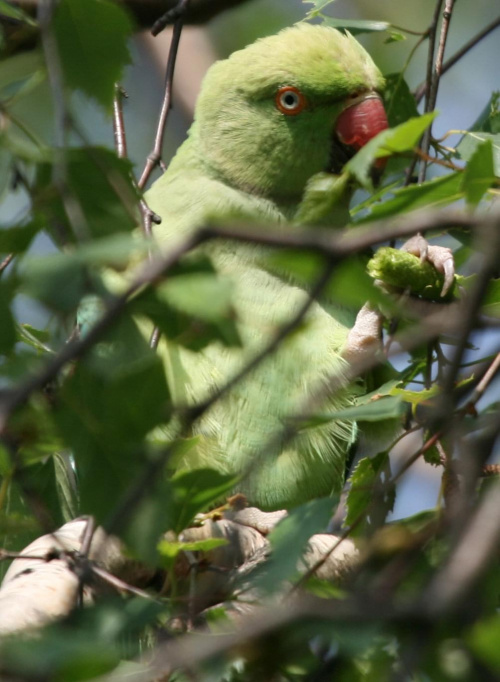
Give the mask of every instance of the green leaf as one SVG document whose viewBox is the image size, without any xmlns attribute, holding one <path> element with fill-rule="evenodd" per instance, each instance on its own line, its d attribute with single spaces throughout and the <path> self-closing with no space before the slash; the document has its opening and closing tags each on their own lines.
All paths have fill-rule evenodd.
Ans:
<svg viewBox="0 0 500 682">
<path fill-rule="evenodd" d="M 500 674 L 500 649 L 499 645 L 500 637 L 500 616 L 496 614 L 475 624 L 467 638 L 468 643 L 475 655 L 482 661 L 492 670 Z"/>
<path fill-rule="evenodd" d="M 238 478 L 228 475 L 224 475 L 213 469 L 202 468 L 189 471 L 180 471 L 172 477 L 169 483 L 169 495 L 166 500 L 165 527 L 177 534 L 187 528 L 197 514 L 207 510 L 216 503 L 221 501 L 236 485 Z"/>
<path fill-rule="evenodd" d="M 22 324 L 17 326 L 17 332 L 18 340 L 34 348 L 39 352 L 43 353 L 52 352 L 52 351 L 46 344 L 51 338 L 51 334 L 44 330 L 37 329 L 28 324 Z"/>
<path fill-rule="evenodd" d="M 348 31 L 354 35 L 369 32 L 381 32 L 389 29 L 391 25 L 387 22 L 383 21 L 367 20 L 345 19 L 326 17 L 324 19 L 324 24 L 343 31 Z"/>
<path fill-rule="evenodd" d="M 74 453 L 78 475 L 82 509 L 87 513 L 94 513 L 101 522 L 148 464 L 149 449 L 143 442 L 150 430 L 168 421 L 170 407 L 168 390 L 161 360 L 149 348 L 131 321 L 124 317 L 118 328 L 93 349 L 90 355 L 80 362 L 64 384 L 54 410 L 54 418 L 67 445 Z"/>
<path fill-rule="evenodd" d="M 385 44 L 389 44 L 393 42 L 401 42 L 407 39 L 407 36 L 398 31 L 392 30 L 389 27 L 389 34 L 387 38 L 386 38 L 384 42 Z"/>
<path fill-rule="evenodd" d="M 490 142 L 493 156 L 494 175 L 500 178 L 500 134 L 492 134 L 484 132 L 475 132 L 471 131 L 466 133 L 456 148 L 456 149 L 462 159 L 466 161 L 470 161 L 479 147 L 484 145 L 485 142 Z"/>
<path fill-rule="evenodd" d="M 257 580 L 259 587 L 271 590 L 285 580 L 295 577 L 298 573 L 300 560 L 310 538 L 316 533 L 326 532 L 327 526 L 335 511 L 338 501 L 337 497 L 313 500 L 294 509 L 273 529 L 268 538 L 272 547 L 272 556 L 271 561 L 266 563 L 263 573 L 258 575 Z"/>
<path fill-rule="evenodd" d="M 237 329 L 235 314 L 231 304 L 232 294 L 232 283 L 226 278 L 221 277 L 215 272 L 211 263 L 206 257 L 187 258 L 172 271 L 167 279 L 152 289 L 145 290 L 132 301 L 131 308 L 134 314 L 145 315 L 170 339 L 192 350 L 200 350 L 216 339 L 228 346 L 241 345 Z"/>
<path fill-rule="evenodd" d="M 60 60 L 66 81 L 70 87 L 79 89 L 96 100 L 109 111 L 112 106 L 115 83 L 121 79 L 124 66 L 131 61 L 126 42 L 132 32 L 132 24 L 126 12 L 115 3 L 105 0 L 61 0 L 57 6 L 53 22 L 54 29 L 59 51 Z"/>
<path fill-rule="evenodd" d="M 29 246 L 36 235 L 43 227 L 40 221 L 34 220 L 27 224 L 8 228 L 0 228 L 0 253 L 6 254 L 11 253 L 17 254 L 26 251 Z"/>
<path fill-rule="evenodd" d="M 7 354 L 11 352 L 17 340 L 17 337 L 14 320 L 10 307 L 10 298 L 7 293 L 6 289 L 2 286 L 0 289 L 0 354 Z"/>
<path fill-rule="evenodd" d="M 305 18 L 308 19 L 316 16 L 321 13 L 321 11 L 329 5 L 336 1 L 334 0 L 302 0 L 304 4 L 309 4 L 313 5 L 313 9 L 309 10 Z"/>
<path fill-rule="evenodd" d="M 351 487 L 346 502 L 347 512 L 345 522 L 346 527 L 355 524 L 354 534 L 358 535 L 368 530 L 373 530 L 385 521 L 386 514 L 392 510 L 395 499 L 395 489 L 390 477 L 390 460 L 387 452 L 382 452 L 374 457 L 366 457 L 358 463 L 350 479 Z M 359 519 L 364 516 L 361 524 Z"/>
<path fill-rule="evenodd" d="M 0 14 L 7 17 L 26 23 L 31 26 L 36 26 L 37 24 L 32 18 L 21 9 L 13 6 L 4 0 L 0 0 Z"/>
<path fill-rule="evenodd" d="M 405 413 L 405 406 L 400 397 L 396 396 L 386 396 L 378 397 L 374 396 L 371 402 L 363 403 L 327 414 L 315 415 L 302 425 L 302 422 L 300 428 L 315 427 L 321 424 L 333 421 L 366 421 L 375 422 L 398 417 Z"/>
<path fill-rule="evenodd" d="M 60 510 L 64 524 L 77 517 L 78 513 L 78 496 L 76 476 L 74 470 L 71 456 L 67 453 L 56 453 L 52 456 L 55 474 L 55 480 Z"/>
<path fill-rule="evenodd" d="M 383 131 L 361 148 L 353 158 L 345 165 L 344 169 L 350 172 L 364 187 L 371 188 L 372 184 L 370 176 L 370 171 L 376 159 L 412 150 L 417 144 L 422 134 L 431 123 L 437 114 L 435 111 L 404 122 L 394 128 Z"/>
<path fill-rule="evenodd" d="M 66 177 L 65 182 L 65 191 L 68 199 L 78 204 L 77 220 L 67 217 L 65 204 L 53 184 L 54 162 L 38 164 L 35 191 L 35 198 L 37 210 L 44 219 L 47 228 L 56 242 L 63 245 L 69 241 L 83 241 L 91 237 L 99 238 L 122 232 L 129 232 L 135 228 L 139 222 L 138 206 L 139 194 L 132 181 L 132 166 L 129 160 L 118 158 L 115 152 L 99 146 L 65 150 Z"/>
<path fill-rule="evenodd" d="M 390 127 L 392 128 L 412 118 L 416 118 L 419 114 L 416 106 L 415 99 L 401 73 L 392 73 L 385 76 L 386 86 L 383 94 L 386 112 Z"/>
<path fill-rule="evenodd" d="M 435 208 L 444 206 L 464 197 L 462 172 L 455 172 L 426 182 L 419 185 L 410 185 L 394 192 L 394 197 L 380 204 L 374 205 L 370 213 L 355 223 L 360 224 L 374 220 L 378 220 L 420 208 Z"/>
<path fill-rule="evenodd" d="M 158 551 L 163 561 L 163 567 L 168 569 L 173 566 L 179 554 L 186 551 L 193 552 L 209 552 L 214 549 L 229 544 L 225 538 L 209 538 L 202 540 L 187 542 L 162 540 L 158 545 Z"/>
<path fill-rule="evenodd" d="M 492 140 L 487 140 L 482 144 L 478 145 L 470 158 L 464 171 L 463 184 L 467 202 L 473 206 L 477 205 L 485 193 L 495 181 L 495 173 Z"/>
<path fill-rule="evenodd" d="M 473 131 L 480 131 L 495 134 L 500 133 L 500 91 L 494 91 L 482 112 L 472 126 L 470 130 Z"/>
<path fill-rule="evenodd" d="M 41 51 L 35 50 L 14 55 L 0 62 L 0 97 L 10 105 L 13 99 L 31 92 L 33 88 L 41 82 L 46 76 L 44 60 Z"/>
<path fill-rule="evenodd" d="M 34 257 L 26 260 L 20 287 L 21 291 L 42 302 L 52 309 L 65 313 L 75 311 L 80 300 L 88 290 L 88 284 L 86 268 L 74 254 L 57 254 L 40 257 Z"/>
</svg>

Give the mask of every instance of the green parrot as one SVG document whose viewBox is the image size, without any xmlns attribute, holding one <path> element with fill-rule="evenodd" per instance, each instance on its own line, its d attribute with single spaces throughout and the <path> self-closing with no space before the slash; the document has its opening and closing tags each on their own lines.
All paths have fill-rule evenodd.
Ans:
<svg viewBox="0 0 500 682">
<path fill-rule="evenodd" d="M 168 168 L 145 195 L 149 207 L 163 219 L 153 234 L 164 252 L 191 231 L 208 222 L 233 220 L 274 225 L 277 232 L 287 232 L 294 224 L 343 226 L 348 220 L 348 205 L 354 186 L 340 174 L 344 163 L 366 142 L 388 126 L 380 95 L 385 82 L 369 55 L 354 38 L 327 27 L 302 23 L 260 40 L 212 66 L 204 80 L 189 135 Z M 264 510 L 287 508 L 341 490 L 347 455 L 358 434 L 354 421 L 338 421 L 299 432 L 289 440 L 283 433 L 288 417 L 302 413 L 319 388 L 327 389 L 328 377 L 348 366 L 344 355 L 354 316 L 325 298 L 313 302 L 302 325 L 278 349 L 210 409 L 192 426 L 196 444 L 186 455 L 180 466 L 207 466 L 243 476 L 237 488 L 250 502 Z M 227 347 L 217 342 L 196 353 L 162 337 L 158 350 L 164 362 L 174 403 L 187 406 L 210 396 L 270 343 L 279 328 L 303 305 L 310 292 L 286 272 L 272 272 L 266 265 L 266 248 L 221 240 L 204 247 L 220 276 L 232 281 L 232 300 L 242 347 Z M 331 389 L 322 410 L 333 411 L 352 405 L 358 388 Z M 331 181 L 328 192 L 318 192 L 318 182 Z"/>
<path fill-rule="evenodd" d="M 257 223 L 283 234 L 297 226 L 344 226 L 349 220 L 348 206 L 355 185 L 342 168 L 358 149 L 388 126 L 380 94 L 385 81 L 367 52 L 352 36 L 328 27 L 301 23 L 255 43 L 212 66 L 204 80 L 189 134 L 166 171 L 146 194 L 147 205 L 163 219 L 154 228 L 154 238 L 162 252 L 167 252 L 194 230 L 210 222 Z M 180 468 L 210 467 L 240 477 L 236 487 L 251 503 L 266 511 L 287 508 L 341 491 L 349 451 L 358 438 L 358 426 L 352 421 L 331 421 L 290 434 L 286 428 L 290 418 L 307 413 L 319 393 L 329 396 L 315 408 L 327 414 L 353 405 L 363 386 L 342 381 L 331 386 L 331 376 L 343 377 L 352 358 L 377 348 L 380 330 L 380 316 L 366 305 L 357 316 L 322 295 L 312 302 L 302 323 L 279 347 L 194 422 L 187 451 L 175 463 Z M 191 406 L 210 397 L 261 352 L 310 297 L 310 289 L 284 268 L 270 267 L 269 249 L 243 242 L 215 240 L 198 248 L 212 260 L 219 278 L 230 283 L 233 309 L 241 345 L 229 346 L 215 340 L 196 352 L 162 335 L 158 349 L 164 364 L 172 400 L 177 407 Z M 143 333 L 149 336 L 152 327 L 143 326 Z M 183 309 L 178 299 L 171 303 Z"/>
</svg>

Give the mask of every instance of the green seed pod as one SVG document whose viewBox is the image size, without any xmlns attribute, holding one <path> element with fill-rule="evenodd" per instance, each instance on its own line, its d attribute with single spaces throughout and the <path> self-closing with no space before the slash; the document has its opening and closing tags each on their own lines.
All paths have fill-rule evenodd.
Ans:
<svg viewBox="0 0 500 682">
<path fill-rule="evenodd" d="M 407 252 L 388 247 L 381 247 L 369 262 L 367 267 L 370 276 L 381 281 L 387 285 L 401 289 L 409 289 L 411 294 L 427 300 L 443 302 L 452 300 L 455 286 L 455 281 L 445 296 L 441 297 L 444 280 L 444 275 L 438 271 L 427 261 L 422 262 L 419 257 Z"/>
</svg>

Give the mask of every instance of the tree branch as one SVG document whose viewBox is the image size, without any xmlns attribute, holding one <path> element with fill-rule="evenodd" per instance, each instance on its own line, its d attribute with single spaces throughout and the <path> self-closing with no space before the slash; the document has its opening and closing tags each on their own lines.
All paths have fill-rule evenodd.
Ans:
<svg viewBox="0 0 500 682">
<path fill-rule="evenodd" d="M 440 74 L 443 75 L 450 69 L 466 54 L 490 33 L 495 29 L 500 26 L 500 16 L 499 16 L 460 48 L 457 52 L 444 63 Z M 417 104 L 419 103 L 428 90 L 428 84 L 427 81 L 421 84 L 415 91 L 415 97 Z"/>
<path fill-rule="evenodd" d="M 148 28 L 161 16 L 166 12 L 171 11 L 178 5 L 178 0 L 113 0 L 119 5 L 125 8 L 133 17 L 138 27 L 143 28 Z M 249 0 L 193 0 L 190 7 L 185 16 L 185 24 L 197 24 L 204 23 L 223 11 L 239 6 Z M 34 17 L 42 0 L 10 0 L 11 4 L 22 9 Z"/>
</svg>

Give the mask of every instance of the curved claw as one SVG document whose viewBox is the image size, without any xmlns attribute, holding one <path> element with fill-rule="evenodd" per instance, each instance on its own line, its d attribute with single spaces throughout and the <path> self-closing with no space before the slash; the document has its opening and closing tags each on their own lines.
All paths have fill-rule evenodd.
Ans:
<svg viewBox="0 0 500 682">
<path fill-rule="evenodd" d="M 427 241 L 422 235 L 419 234 L 409 240 L 402 246 L 402 250 L 409 252 L 416 256 L 420 257 L 421 261 L 428 261 L 436 270 L 444 275 L 444 281 L 440 296 L 445 297 L 454 282 L 455 272 L 453 254 L 450 248 L 436 245 L 429 245 Z"/>
<path fill-rule="evenodd" d="M 441 297 L 444 297 L 448 292 L 454 281 L 455 275 L 455 270 L 453 257 L 450 251 L 450 258 L 446 259 L 443 263 L 443 267 L 444 279 L 443 287 L 441 291 Z"/>
</svg>

